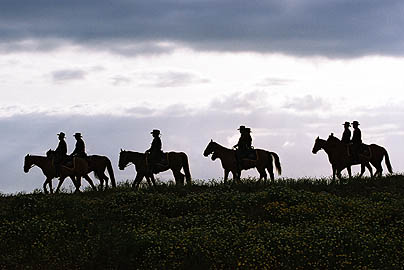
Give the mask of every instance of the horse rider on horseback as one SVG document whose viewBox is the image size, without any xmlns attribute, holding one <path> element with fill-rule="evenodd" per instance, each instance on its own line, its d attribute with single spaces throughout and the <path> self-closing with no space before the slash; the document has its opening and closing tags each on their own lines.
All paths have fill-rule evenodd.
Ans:
<svg viewBox="0 0 404 270">
<path fill-rule="evenodd" d="M 76 133 L 72 136 L 74 136 L 76 140 L 75 148 L 73 151 L 70 155 L 70 156 L 75 157 L 80 157 L 84 158 L 88 156 L 87 155 L 85 151 L 85 144 L 82 138 L 82 137 L 81 133 Z"/>
<path fill-rule="evenodd" d="M 240 135 L 241 133 L 239 140 L 237 144 L 232 147 L 236 149 L 236 156 L 239 169 L 240 167 L 240 161 L 247 156 L 248 156 L 248 152 L 252 149 L 252 138 L 250 134 L 252 129 L 244 127 L 243 125 L 239 127 Z"/>
<path fill-rule="evenodd" d="M 151 146 L 147 151 L 146 149 L 146 154 L 148 154 L 148 160 L 150 163 L 150 171 L 153 172 L 156 163 L 160 162 L 162 159 L 163 154 L 162 147 L 162 143 L 160 137 L 160 130 L 156 129 L 154 129 L 151 133 L 153 137 L 153 142 L 152 140 Z"/>
<path fill-rule="evenodd" d="M 344 144 L 349 144 L 351 141 L 351 135 L 350 126 L 351 126 L 349 122 L 345 122 L 343 125 L 344 127 L 344 131 L 342 135 L 341 142 L 346 143 Z"/>
<path fill-rule="evenodd" d="M 63 131 L 56 135 L 58 135 L 59 141 L 57 148 L 54 151 L 55 156 L 54 156 L 53 160 L 53 164 L 55 168 L 56 174 L 58 177 L 59 175 L 60 169 L 60 165 L 66 160 L 67 156 L 67 145 L 65 139 L 65 134 Z"/>
</svg>

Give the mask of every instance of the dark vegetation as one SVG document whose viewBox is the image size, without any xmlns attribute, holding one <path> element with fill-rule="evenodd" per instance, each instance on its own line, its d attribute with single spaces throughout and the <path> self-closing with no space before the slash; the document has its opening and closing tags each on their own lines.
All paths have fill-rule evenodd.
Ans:
<svg viewBox="0 0 404 270">
<path fill-rule="evenodd" d="M 39 192 L 31 194 L 0 195 L 0 268 L 9 269 L 213 269 L 401 269 L 404 263 L 404 175 L 394 175 L 378 179 L 355 179 L 343 184 L 328 184 L 325 179 L 284 179 L 272 184 L 256 183 L 254 179 L 244 179 L 242 184 L 227 185 L 213 181 L 206 183 L 199 183 L 189 187 L 178 187 L 162 184 L 153 189 L 144 188 L 134 192 L 126 182 L 114 190 L 100 191 L 86 191 L 80 194 L 65 193 L 53 195 L 45 195 Z"/>
</svg>

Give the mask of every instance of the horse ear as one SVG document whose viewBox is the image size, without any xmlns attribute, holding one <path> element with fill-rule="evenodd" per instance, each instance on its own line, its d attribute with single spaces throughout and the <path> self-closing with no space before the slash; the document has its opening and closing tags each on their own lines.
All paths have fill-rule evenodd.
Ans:
<svg viewBox="0 0 404 270">
<path fill-rule="evenodd" d="M 319 136 L 315 139 L 317 140 L 320 139 Z"/>
<path fill-rule="evenodd" d="M 121 147 L 120 152 L 122 152 L 123 151 Z"/>
<path fill-rule="evenodd" d="M 213 142 L 213 139 L 211 139 L 211 142 Z"/>
</svg>

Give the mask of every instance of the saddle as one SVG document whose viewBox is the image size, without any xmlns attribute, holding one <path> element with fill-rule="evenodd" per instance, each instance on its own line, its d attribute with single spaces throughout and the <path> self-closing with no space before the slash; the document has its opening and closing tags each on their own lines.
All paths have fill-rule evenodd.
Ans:
<svg viewBox="0 0 404 270">
<path fill-rule="evenodd" d="M 168 153 L 166 152 L 167 153 L 162 152 L 160 160 L 155 163 L 157 164 L 165 167 L 169 165 L 168 158 Z"/>
<path fill-rule="evenodd" d="M 239 158 L 244 159 L 255 161 L 258 159 L 257 151 L 254 149 L 248 149 L 242 152 L 244 153 L 241 153 L 241 157 Z"/>
<path fill-rule="evenodd" d="M 168 167 L 169 165 L 168 157 L 168 153 L 162 152 L 157 154 L 153 154 L 147 153 L 146 159 L 147 157 L 147 162 L 150 164 L 152 164 L 163 167 Z"/>
<path fill-rule="evenodd" d="M 371 149 L 370 146 L 362 143 L 361 145 L 356 145 L 349 143 L 350 144 L 346 144 L 347 153 L 348 157 L 351 157 L 355 159 L 362 158 L 366 159 L 370 159 L 372 155 Z"/>
</svg>

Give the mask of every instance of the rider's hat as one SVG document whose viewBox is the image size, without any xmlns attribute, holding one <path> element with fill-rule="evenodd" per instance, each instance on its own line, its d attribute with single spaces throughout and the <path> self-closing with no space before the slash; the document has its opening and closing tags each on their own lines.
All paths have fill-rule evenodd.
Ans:
<svg viewBox="0 0 404 270">
<path fill-rule="evenodd" d="M 78 137 L 82 137 L 81 133 L 75 133 L 73 136 L 77 138 Z"/>
<path fill-rule="evenodd" d="M 151 134 L 156 135 L 160 135 L 160 130 L 156 129 L 152 129 L 154 130 L 151 132 Z"/>
<path fill-rule="evenodd" d="M 65 138 L 65 133 L 63 132 L 61 132 L 56 135 L 60 136 L 58 137 Z"/>
<path fill-rule="evenodd" d="M 342 125 L 350 127 L 352 125 L 348 122 L 346 122 Z"/>
<path fill-rule="evenodd" d="M 243 125 L 241 125 L 238 129 L 238 130 L 243 131 L 247 128 Z"/>
<path fill-rule="evenodd" d="M 353 120 L 352 125 L 360 125 L 358 121 L 354 121 Z"/>
</svg>

